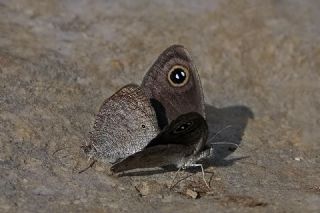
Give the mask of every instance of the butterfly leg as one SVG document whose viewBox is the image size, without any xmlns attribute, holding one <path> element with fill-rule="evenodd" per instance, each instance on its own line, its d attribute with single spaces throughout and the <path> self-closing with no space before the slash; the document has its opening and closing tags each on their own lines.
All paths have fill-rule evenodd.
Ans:
<svg viewBox="0 0 320 213">
<path fill-rule="evenodd" d="M 78 172 L 78 174 L 82 173 L 89 169 L 90 168 L 94 167 L 93 166 L 97 161 L 98 160 L 93 160 L 90 164 L 90 165 L 83 169 Z"/>
<path fill-rule="evenodd" d="M 202 164 L 191 164 L 187 166 L 192 167 L 200 167 L 202 172 L 202 177 L 204 181 L 204 182 L 209 189 L 210 189 L 210 187 L 207 182 L 205 178 L 205 176 L 204 169 Z"/>
<path fill-rule="evenodd" d="M 178 174 L 182 168 L 181 166 L 175 173 L 175 175 L 171 182 L 170 187 L 168 188 L 172 189 L 176 184 L 173 184 L 175 179 L 176 179 L 176 178 Z"/>
</svg>

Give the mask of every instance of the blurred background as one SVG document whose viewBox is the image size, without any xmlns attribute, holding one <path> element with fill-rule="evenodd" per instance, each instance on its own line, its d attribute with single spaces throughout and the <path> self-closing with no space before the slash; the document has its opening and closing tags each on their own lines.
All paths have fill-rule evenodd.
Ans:
<svg viewBox="0 0 320 213">
<path fill-rule="evenodd" d="M 0 210 L 5 212 L 72 211 L 149 212 L 194 212 L 200 209 L 204 212 L 220 211 L 245 212 L 260 211 L 315 212 L 320 210 L 320 132 L 320 42 L 320 2 L 315 0 L 267 0 L 263 1 L 247 0 L 150 1 L 144 0 L 67 0 L 63 1 L 43 0 L 0 0 L 0 189 Z M 208 168 L 213 175 L 206 174 L 212 188 L 209 192 L 195 187 L 192 178 L 175 192 L 164 187 L 175 173 L 158 174 L 117 178 L 109 177 L 102 164 L 80 175 L 76 171 L 87 163 L 78 148 L 85 143 L 87 135 L 93 124 L 95 114 L 104 100 L 126 84 L 133 83 L 140 84 L 147 69 L 164 49 L 173 44 L 182 44 L 189 50 L 198 69 L 203 84 L 211 135 L 230 123 L 235 128 L 220 135 L 219 140 L 233 140 L 241 145 L 234 153 L 222 154 L 216 166 Z M 190 190 L 196 193 L 198 199 L 190 199 Z"/>
</svg>

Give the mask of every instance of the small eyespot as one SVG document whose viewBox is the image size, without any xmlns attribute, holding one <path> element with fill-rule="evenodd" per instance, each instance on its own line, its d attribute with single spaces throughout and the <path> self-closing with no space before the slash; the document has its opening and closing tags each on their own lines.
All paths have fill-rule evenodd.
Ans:
<svg viewBox="0 0 320 213">
<path fill-rule="evenodd" d="M 190 128 L 193 124 L 193 122 L 186 122 L 188 123 L 184 123 L 179 126 L 176 128 L 175 127 L 174 133 L 179 133 L 184 131 Z"/>
<path fill-rule="evenodd" d="M 146 128 L 147 127 L 143 124 L 142 123 L 142 128 Z"/>
<path fill-rule="evenodd" d="M 179 87 L 183 86 L 188 82 L 189 78 L 189 70 L 185 67 L 180 65 L 176 65 L 171 68 L 171 69 L 168 73 L 168 80 L 172 86 Z"/>
</svg>

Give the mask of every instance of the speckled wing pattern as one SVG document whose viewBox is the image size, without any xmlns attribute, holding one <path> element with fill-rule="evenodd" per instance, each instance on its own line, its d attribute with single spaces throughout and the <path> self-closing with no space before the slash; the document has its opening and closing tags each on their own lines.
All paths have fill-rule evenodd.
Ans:
<svg viewBox="0 0 320 213">
<path fill-rule="evenodd" d="M 92 132 L 90 132 L 90 136 L 93 156 L 104 162 L 114 163 L 115 162 L 139 151 L 143 149 L 159 132 L 156 116 L 148 98 L 139 86 L 131 84 L 133 85 L 128 85 L 122 88 L 112 96 L 106 100 L 104 102 L 100 108 L 99 112 L 96 116 L 94 127 Z"/>
</svg>

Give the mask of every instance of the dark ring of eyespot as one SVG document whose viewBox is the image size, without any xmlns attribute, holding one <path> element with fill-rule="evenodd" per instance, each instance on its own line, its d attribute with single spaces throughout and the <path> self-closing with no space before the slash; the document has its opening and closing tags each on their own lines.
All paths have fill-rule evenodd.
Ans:
<svg viewBox="0 0 320 213">
<path fill-rule="evenodd" d="M 181 65 L 176 65 L 172 67 L 168 73 L 168 75 L 167 77 L 170 84 L 175 87 L 181 87 L 185 85 L 188 81 L 190 76 L 189 70 L 185 67 Z"/>
</svg>

